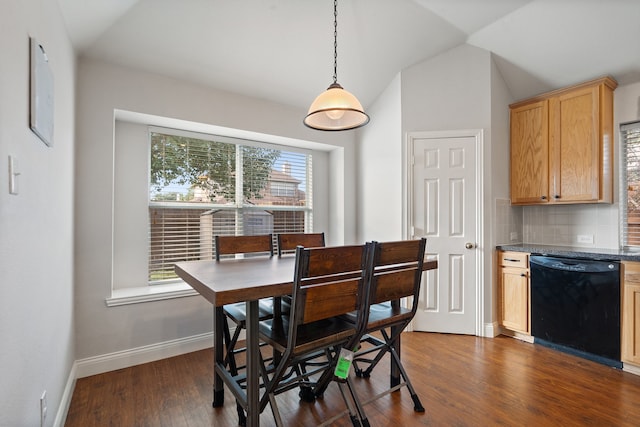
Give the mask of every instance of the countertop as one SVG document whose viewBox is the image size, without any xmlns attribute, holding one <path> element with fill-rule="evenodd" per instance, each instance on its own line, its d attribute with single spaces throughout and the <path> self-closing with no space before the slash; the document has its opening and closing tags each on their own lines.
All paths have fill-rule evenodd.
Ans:
<svg viewBox="0 0 640 427">
<path fill-rule="evenodd" d="M 598 260 L 640 261 L 640 251 L 636 251 L 596 248 L 587 248 L 530 244 L 525 243 L 521 244 L 513 244 L 497 245 L 497 250 L 524 252 L 535 254 L 541 254 L 554 256 L 560 256 L 574 258 L 580 258 Z"/>
</svg>

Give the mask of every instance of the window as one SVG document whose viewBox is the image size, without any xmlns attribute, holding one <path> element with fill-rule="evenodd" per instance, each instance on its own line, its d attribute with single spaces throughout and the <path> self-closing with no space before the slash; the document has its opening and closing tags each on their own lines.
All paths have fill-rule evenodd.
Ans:
<svg viewBox="0 0 640 427">
<path fill-rule="evenodd" d="M 622 157 L 620 178 L 621 245 L 624 247 L 636 247 L 640 248 L 640 121 L 631 123 L 621 124 L 620 131 L 621 153 Z"/>
<path fill-rule="evenodd" d="M 182 261 L 214 259 L 214 235 L 241 235 L 312 231 L 311 180 L 311 155 L 305 152 L 284 151 L 277 147 L 250 141 L 206 135 L 186 135 L 163 131 L 150 130 L 149 216 L 149 256 L 148 279 L 152 284 L 175 280 L 174 263 Z"/>
</svg>

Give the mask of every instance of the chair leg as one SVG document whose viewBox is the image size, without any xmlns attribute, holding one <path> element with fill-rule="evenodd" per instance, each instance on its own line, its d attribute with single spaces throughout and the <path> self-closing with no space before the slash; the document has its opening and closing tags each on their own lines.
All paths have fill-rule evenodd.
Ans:
<svg viewBox="0 0 640 427">
<path fill-rule="evenodd" d="M 339 353 L 339 348 L 335 348 L 331 349 L 326 349 L 326 356 L 329 360 L 333 360 L 331 367 L 323 372 L 316 382 L 313 390 L 315 398 L 323 398 L 324 393 L 331 382 L 333 382 L 335 365 L 337 360 L 337 356 Z"/>
<path fill-rule="evenodd" d="M 283 423 L 278 409 L 274 391 L 276 389 L 279 382 L 283 377 L 285 373 L 285 368 L 281 365 L 276 365 L 272 373 L 271 379 L 269 379 L 269 375 L 267 371 L 266 362 L 261 353 L 259 356 L 261 375 L 265 390 L 260 401 L 260 412 L 263 411 L 267 404 L 269 404 L 277 426 L 279 427 L 283 425 Z"/>
<path fill-rule="evenodd" d="M 303 401 L 311 403 L 316 400 L 319 384 L 322 390 L 320 397 L 333 377 L 333 371 L 334 365 L 332 362 L 331 368 L 324 371 L 314 385 L 301 385 L 300 388 L 299 396 Z M 296 367 L 296 371 L 300 371 L 297 373 L 305 380 L 311 383 L 310 379 L 306 374 L 306 364 L 303 362 Z M 324 354 L 328 361 L 332 361 L 335 357 L 335 350 L 325 349 Z M 308 361 L 310 366 L 316 362 Z"/>
<path fill-rule="evenodd" d="M 314 391 L 312 386 L 308 385 L 302 385 L 305 381 L 310 382 L 309 377 L 305 374 L 307 373 L 303 362 L 294 368 L 295 375 L 297 375 L 301 380 L 300 390 L 298 394 L 301 399 L 307 403 L 311 403 L 315 401 L 315 396 Z"/>
<path fill-rule="evenodd" d="M 408 389 L 410 393 L 412 399 L 414 403 L 414 412 L 425 412 L 425 409 L 420 400 L 417 394 L 410 381 L 407 373 L 403 366 L 397 353 L 394 347 L 392 345 L 388 351 L 390 352 L 392 359 L 396 362 L 399 369 L 400 373 L 404 380 L 404 382 Z"/>
<path fill-rule="evenodd" d="M 364 354 L 360 357 L 356 354 L 354 358 L 354 369 L 357 377 L 365 378 L 369 378 L 373 370 L 382 359 L 389 348 L 388 337 L 384 330 L 381 330 L 384 340 L 380 340 L 375 337 L 368 337 L 366 341 L 374 346 L 364 351 Z M 367 359 L 363 357 L 366 354 L 373 353 L 376 352 L 376 356 L 372 359 Z M 368 365 L 366 369 L 362 369 L 358 367 L 358 362 L 363 363 L 367 363 Z"/>
<path fill-rule="evenodd" d="M 237 401 L 236 406 L 236 407 L 238 415 L 238 425 L 242 427 L 246 427 L 246 415 L 242 406 Z"/>
<path fill-rule="evenodd" d="M 226 353 L 224 363 L 229 366 L 229 371 L 233 376 L 237 375 L 238 371 L 235 359 L 234 351 L 235 345 L 238 339 L 241 330 L 240 325 L 237 324 L 233 339 L 230 334 L 229 323 L 228 319 L 225 315 L 223 329 L 224 333 L 225 349 Z"/>
<path fill-rule="evenodd" d="M 281 427 L 284 425 L 280 414 L 277 406 L 276 399 L 274 393 L 269 393 L 269 401 L 273 416 L 277 427 Z"/>
<path fill-rule="evenodd" d="M 363 408 L 356 394 L 355 389 L 351 377 L 349 377 L 343 382 L 336 381 L 349 412 L 350 418 L 354 427 L 369 427 L 370 425 Z M 347 390 L 345 392 L 345 385 Z"/>
<path fill-rule="evenodd" d="M 356 354 L 353 363 L 357 377 L 365 378 L 369 378 L 371 373 L 386 353 L 390 353 L 390 363 L 395 363 L 399 370 L 402 381 L 399 385 L 392 387 L 392 391 L 396 391 L 403 386 L 406 386 L 409 391 L 411 397 L 414 404 L 414 411 L 422 413 L 425 409 L 420 400 L 414 388 L 411 383 L 408 375 L 395 348 L 397 337 L 392 338 L 386 330 L 382 329 L 380 331 L 384 340 L 379 339 L 371 336 L 367 337 L 366 341 L 374 346 L 363 350 L 360 357 Z M 375 358 L 370 359 L 364 358 L 367 354 L 376 352 Z M 358 363 L 368 363 L 367 369 L 362 369 L 358 367 Z"/>
</svg>

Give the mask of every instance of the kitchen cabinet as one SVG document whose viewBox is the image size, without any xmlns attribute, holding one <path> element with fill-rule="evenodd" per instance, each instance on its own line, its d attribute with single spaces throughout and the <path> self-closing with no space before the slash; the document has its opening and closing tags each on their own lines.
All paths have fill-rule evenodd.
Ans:
<svg viewBox="0 0 640 427">
<path fill-rule="evenodd" d="M 518 252 L 498 251 L 498 296 L 499 324 L 503 327 L 509 330 L 530 335 L 530 290 L 529 257 L 529 253 Z"/>
<path fill-rule="evenodd" d="M 511 200 L 512 204 L 534 204 L 546 202 L 549 187 L 548 126 L 548 100 L 540 100 L 511 108 L 510 116 L 511 122 Z"/>
<path fill-rule="evenodd" d="M 511 201 L 514 205 L 588 203 L 612 203 L 613 188 L 613 92 L 618 85 L 612 78 L 605 77 L 521 101 L 510 105 Z"/>
<path fill-rule="evenodd" d="M 640 262 L 623 262 L 623 291 L 622 322 L 622 328 L 621 357 L 623 362 L 636 365 L 640 365 Z"/>
</svg>

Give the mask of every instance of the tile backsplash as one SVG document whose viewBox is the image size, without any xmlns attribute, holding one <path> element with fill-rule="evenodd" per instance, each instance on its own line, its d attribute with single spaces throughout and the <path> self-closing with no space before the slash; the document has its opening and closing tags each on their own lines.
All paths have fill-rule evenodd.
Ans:
<svg viewBox="0 0 640 427">
<path fill-rule="evenodd" d="M 618 206 L 614 204 L 594 204 L 539 206 L 511 206 L 508 200 L 502 199 L 496 199 L 496 235 L 498 244 L 528 243 L 561 246 L 606 248 L 617 249 L 619 245 L 619 225 Z"/>
<path fill-rule="evenodd" d="M 496 199 L 495 206 L 496 219 L 495 217 L 496 240 L 497 244 L 506 244 L 523 243 L 523 222 L 522 207 L 516 206 L 511 206 L 509 199 Z"/>
</svg>

